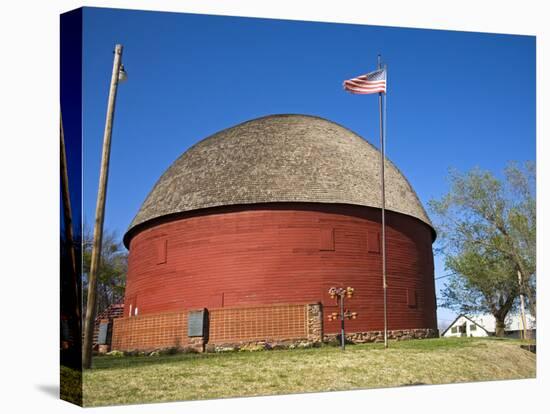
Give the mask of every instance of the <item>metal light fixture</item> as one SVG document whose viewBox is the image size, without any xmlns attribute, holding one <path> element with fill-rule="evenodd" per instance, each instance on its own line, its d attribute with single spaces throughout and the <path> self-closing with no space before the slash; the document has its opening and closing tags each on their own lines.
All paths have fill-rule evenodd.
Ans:
<svg viewBox="0 0 550 414">
<path fill-rule="evenodd" d="M 125 65 L 121 64 L 119 69 L 118 78 L 118 82 L 122 82 L 120 83 L 127 81 L 128 77 L 127 73 L 124 68 L 124 66 Z"/>
<path fill-rule="evenodd" d="M 327 291 L 332 299 L 336 299 L 340 311 L 339 313 L 335 312 L 328 314 L 328 320 L 331 321 L 341 320 L 341 347 L 343 351 L 345 348 L 345 330 L 344 323 L 345 319 L 357 319 L 357 312 L 352 312 L 349 310 L 345 310 L 344 305 L 344 299 L 347 298 L 352 299 L 354 292 L 354 288 L 348 286 L 347 288 L 337 287 L 332 287 Z"/>
</svg>

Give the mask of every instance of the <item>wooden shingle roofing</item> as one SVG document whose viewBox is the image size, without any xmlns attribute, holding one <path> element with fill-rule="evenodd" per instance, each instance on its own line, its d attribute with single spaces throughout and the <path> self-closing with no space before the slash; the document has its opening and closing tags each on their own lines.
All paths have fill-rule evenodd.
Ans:
<svg viewBox="0 0 550 414">
<path fill-rule="evenodd" d="M 129 227 L 127 235 L 138 226 L 155 219 L 169 215 L 212 207 L 260 203 L 287 202 L 341 203 L 381 208 L 379 152 L 375 147 L 350 130 L 323 118 L 304 115 L 272 115 L 248 121 L 221 131 L 199 142 L 182 154 L 162 175 L 149 194 Z M 430 226 L 435 237 L 432 224 L 415 192 L 407 180 L 391 162 L 386 159 L 386 209 L 415 217 Z"/>
</svg>

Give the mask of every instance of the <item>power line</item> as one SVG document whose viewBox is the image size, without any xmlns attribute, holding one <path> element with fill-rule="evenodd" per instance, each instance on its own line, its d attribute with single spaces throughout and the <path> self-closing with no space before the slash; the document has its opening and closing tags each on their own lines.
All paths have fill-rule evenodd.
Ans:
<svg viewBox="0 0 550 414">
<path fill-rule="evenodd" d="M 437 280 L 452 276 L 457 274 L 458 273 L 455 272 L 451 273 L 444 275 L 438 277 L 433 280 Z"/>
</svg>

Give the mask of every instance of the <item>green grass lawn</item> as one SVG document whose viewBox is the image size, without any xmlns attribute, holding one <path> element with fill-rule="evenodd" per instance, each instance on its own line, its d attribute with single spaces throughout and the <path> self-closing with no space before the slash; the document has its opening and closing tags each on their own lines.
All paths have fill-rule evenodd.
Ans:
<svg viewBox="0 0 550 414">
<path fill-rule="evenodd" d="M 348 345 L 344 352 L 332 345 L 319 348 L 269 351 L 169 355 L 159 356 L 119 357 L 101 356 L 93 358 L 93 369 L 84 371 L 84 405 L 90 406 L 245 396 L 251 396 L 400 386 L 415 384 L 436 384 L 507 379 L 534 378 L 536 373 L 536 355 L 518 347 L 526 341 L 486 338 L 443 338 L 390 342 L 386 351 L 381 344 Z"/>
</svg>

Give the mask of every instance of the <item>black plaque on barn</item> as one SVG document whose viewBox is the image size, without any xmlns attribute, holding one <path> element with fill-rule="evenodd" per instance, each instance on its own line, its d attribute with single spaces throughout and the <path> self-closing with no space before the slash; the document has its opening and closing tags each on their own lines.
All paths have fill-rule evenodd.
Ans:
<svg viewBox="0 0 550 414">
<path fill-rule="evenodd" d="M 206 308 L 201 310 L 188 311 L 188 337 L 202 337 L 206 336 L 205 334 L 207 327 L 207 312 Z"/>
<path fill-rule="evenodd" d="M 108 330 L 109 324 L 108 322 L 106 323 L 100 323 L 99 327 L 98 336 L 98 343 L 99 345 L 108 344 Z"/>
</svg>

